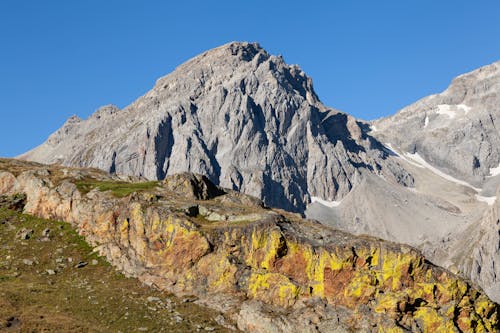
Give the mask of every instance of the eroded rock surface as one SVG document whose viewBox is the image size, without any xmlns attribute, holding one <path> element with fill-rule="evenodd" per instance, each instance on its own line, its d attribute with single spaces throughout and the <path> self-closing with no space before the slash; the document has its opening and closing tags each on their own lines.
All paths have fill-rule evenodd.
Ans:
<svg viewBox="0 0 500 333">
<path fill-rule="evenodd" d="M 417 153 L 428 162 L 446 173 L 480 187 L 487 181 L 487 177 L 492 175 L 491 169 L 498 168 L 500 160 L 500 137 L 498 127 L 500 112 L 500 61 L 456 77 L 444 92 L 426 97 L 403 109 L 396 114 L 373 122 L 374 130 L 372 134 L 384 142 L 390 143 L 404 151 L 412 154 Z"/>
<path fill-rule="evenodd" d="M 312 81 L 298 66 L 286 64 L 281 57 L 270 55 L 256 43 L 231 43 L 201 54 L 182 65 L 172 73 L 157 80 L 153 89 L 122 110 L 112 106 L 102 107 L 85 121 L 73 116 L 42 145 L 25 154 L 20 158 L 45 163 L 58 163 L 69 166 L 94 167 L 114 173 L 143 176 L 149 179 L 163 179 L 168 175 L 189 171 L 207 176 L 215 184 L 260 198 L 266 205 L 302 213 L 313 196 L 327 200 L 340 200 L 362 179 L 364 171 L 377 174 L 392 182 L 411 186 L 413 178 L 393 160 L 376 140 L 367 133 L 369 126 L 346 114 L 324 106 L 314 92 Z"/>
<path fill-rule="evenodd" d="M 42 217 L 69 221 L 113 264 L 124 272 L 160 289 L 168 290 L 179 295 L 196 295 L 201 303 L 217 308 L 235 320 L 240 329 L 258 332 L 286 332 L 297 329 L 304 332 L 387 331 L 403 332 L 466 331 L 498 331 L 500 308 L 472 284 L 443 269 L 428 263 L 421 254 L 411 247 L 368 237 L 356 237 L 286 213 L 263 208 L 257 203 L 253 205 L 237 203 L 242 199 L 227 200 L 235 194 L 230 193 L 207 200 L 198 200 L 171 191 L 161 182 L 145 185 L 121 182 L 114 187 L 110 185 L 120 179 L 95 170 L 80 170 L 0 159 L 0 187 L 3 195 L 26 194 L 25 212 Z M 227 216 L 253 216 L 253 219 L 221 219 L 213 222 L 200 215 L 186 214 L 185 205 L 198 205 Z"/>
</svg>

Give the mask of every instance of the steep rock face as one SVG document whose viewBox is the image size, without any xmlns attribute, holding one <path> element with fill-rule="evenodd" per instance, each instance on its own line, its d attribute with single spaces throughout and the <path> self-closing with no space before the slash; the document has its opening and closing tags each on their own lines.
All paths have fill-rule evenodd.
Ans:
<svg viewBox="0 0 500 333">
<path fill-rule="evenodd" d="M 389 142 L 404 151 L 412 154 L 417 153 L 428 162 L 446 173 L 480 188 L 492 173 L 491 169 L 499 167 L 500 157 L 500 138 L 498 124 L 500 113 L 500 61 L 492 64 L 457 77 L 444 92 L 424 98 L 402 110 L 393 116 L 375 121 L 372 125 L 374 130 L 372 134 L 384 142 Z"/>
<path fill-rule="evenodd" d="M 96 167 L 113 173 L 139 175 L 151 179 L 162 179 L 167 175 L 188 171 L 205 175 L 216 184 L 261 198 L 268 205 L 302 213 L 313 196 L 328 200 L 336 200 L 344 197 L 366 172 L 382 175 L 390 181 L 412 185 L 412 177 L 390 158 L 379 143 L 367 134 L 367 126 L 347 115 L 322 105 L 314 92 L 311 79 L 298 67 L 286 65 L 282 58 L 270 55 L 257 44 L 231 43 L 202 54 L 180 66 L 171 74 L 159 79 L 153 89 L 123 110 L 110 106 L 103 107 L 85 121 L 73 116 L 42 145 L 20 157 L 24 159 L 46 163 L 58 163 L 70 166 Z"/>
<path fill-rule="evenodd" d="M 201 302 L 216 307 L 232 316 L 240 329 L 258 332 L 287 332 L 291 330 L 306 332 L 389 331 L 444 331 L 451 332 L 498 331 L 500 308 L 474 286 L 449 272 L 430 264 L 414 248 L 367 237 L 357 237 L 285 214 L 262 208 L 258 202 L 230 191 L 207 200 L 196 200 L 168 189 L 170 182 L 187 188 L 179 193 L 200 193 L 204 182 L 191 182 L 193 177 L 186 175 L 166 179 L 165 183 L 128 183 L 94 170 L 81 170 L 4 160 L 0 160 L 0 194 L 26 193 L 25 211 L 35 215 L 69 221 L 117 267 L 151 285 L 180 294 L 198 295 Z M 125 190 L 142 189 L 138 192 Z"/>
</svg>

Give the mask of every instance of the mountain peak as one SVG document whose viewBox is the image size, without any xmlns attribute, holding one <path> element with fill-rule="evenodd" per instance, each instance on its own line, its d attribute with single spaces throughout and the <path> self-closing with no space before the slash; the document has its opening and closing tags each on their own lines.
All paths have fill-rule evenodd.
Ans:
<svg viewBox="0 0 500 333">
<path fill-rule="evenodd" d="M 205 175 L 217 185 L 259 197 L 268 205 L 302 213 L 313 196 L 331 200 L 341 199 L 352 189 L 363 170 L 380 174 L 391 180 L 401 179 L 411 183 L 411 177 L 396 165 L 388 166 L 391 162 L 385 159 L 385 155 L 352 117 L 337 113 L 321 104 L 314 91 L 311 80 L 298 66 L 286 64 L 282 57 L 269 55 L 258 43 L 232 42 L 203 53 L 181 65 L 172 73 L 159 79 L 153 89 L 119 112 L 116 107 L 103 107 L 87 120 L 71 127 L 67 126 L 52 136 L 51 141 L 22 156 L 31 160 L 77 166 L 90 166 L 122 174 L 133 174 L 152 179 L 163 179 L 168 175 L 188 171 Z"/>
<path fill-rule="evenodd" d="M 262 54 L 268 56 L 270 55 L 263 48 L 259 44 L 255 42 L 251 43 L 247 42 L 232 42 L 222 46 L 221 48 L 226 51 L 229 51 L 232 56 L 235 56 L 245 61 L 249 61 L 253 59 L 257 54 Z"/>
<path fill-rule="evenodd" d="M 243 42 L 231 42 L 204 52 L 188 61 L 179 67 L 178 69 L 186 67 L 198 66 L 206 64 L 219 65 L 223 64 L 227 65 L 234 66 L 240 63 L 255 61 L 257 65 L 269 59 L 271 55 L 257 43 Z"/>
</svg>

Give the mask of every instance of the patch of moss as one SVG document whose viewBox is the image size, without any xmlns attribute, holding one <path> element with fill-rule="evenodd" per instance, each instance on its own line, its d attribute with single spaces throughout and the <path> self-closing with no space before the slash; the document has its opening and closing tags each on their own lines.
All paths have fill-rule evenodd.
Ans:
<svg viewBox="0 0 500 333">
<path fill-rule="evenodd" d="M 115 196 L 121 198 L 129 195 L 133 193 L 142 191 L 151 190 L 158 186 L 158 182 L 154 181 L 134 183 L 114 181 L 106 181 L 86 180 L 75 182 L 78 189 L 82 194 L 86 194 L 92 190 L 97 189 L 102 192 L 109 191 Z"/>
</svg>

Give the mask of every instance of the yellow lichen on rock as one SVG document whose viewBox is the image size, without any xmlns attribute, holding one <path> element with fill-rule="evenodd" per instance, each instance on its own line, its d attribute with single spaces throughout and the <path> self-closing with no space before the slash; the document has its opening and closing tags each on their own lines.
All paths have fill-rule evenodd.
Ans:
<svg viewBox="0 0 500 333">
<path fill-rule="evenodd" d="M 390 292 L 382 294 L 377 297 L 376 296 L 377 302 L 377 303 L 374 308 L 375 312 L 380 313 L 385 313 L 394 314 L 397 312 L 399 304 L 400 304 L 400 299 L 403 299 L 402 295 L 397 295 L 391 292 Z"/>
<path fill-rule="evenodd" d="M 225 255 L 221 253 L 209 253 L 201 258 L 196 268 L 198 273 L 202 276 L 205 276 L 207 280 L 208 288 L 215 292 L 227 291 L 231 290 L 234 286 L 236 282 L 236 276 L 237 267 L 231 263 Z"/>
<path fill-rule="evenodd" d="M 350 303 L 356 304 L 357 303 L 364 303 L 373 298 L 377 290 L 376 286 L 376 278 L 369 272 L 360 270 L 355 273 L 350 281 L 346 286 L 344 290 L 344 296 L 346 300 Z"/>
<path fill-rule="evenodd" d="M 120 226 L 120 231 L 119 229 L 120 235 L 120 243 L 123 244 L 127 244 L 128 242 L 129 224 L 129 223 L 128 219 L 124 219 Z"/>
<path fill-rule="evenodd" d="M 270 230 L 253 230 L 251 241 L 251 247 L 247 263 L 253 267 L 269 270 L 273 264 L 276 257 L 282 241 L 282 235 L 278 227 Z"/>
<path fill-rule="evenodd" d="M 147 250 L 147 245 L 145 233 L 145 220 L 144 215 L 141 204 L 137 203 L 132 203 L 130 207 L 130 219 L 129 223 L 132 230 L 129 234 L 129 240 L 132 247 L 136 252 L 139 257 L 143 260 L 145 258 Z"/>
<path fill-rule="evenodd" d="M 249 277 L 248 288 L 248 296 L 256 299 L 266 301 L 264 302 L 286 307 L 290 306 L 294 304 L 300 292 L 299 287 L 292 282 L 286 277 L 277 273 L 266 273 L 262 274 L 254 273 Z"/>
<path fill-rule="evenodd" d="M 379 275 L 379 279 L 388 287 L 393 291 L 402 289 L 402 282 L 407 282 L 411 281 L 408 278 L 411 273 L 409 268 L 414 269 L 416 268 L 412 267 L 415 262 L 415 257 L 410 254 L 396 253 L 386 251 L 383 255 L 382 266 L 381 271 Z"/>
<path fill-rule="evenodd" d="M 438 311 L 430 307 L 420 307 L 414 312 L 414 316 L 419 323 L 423 330 L 423 332 L 443 333 L 456 332 L 457 330 L 454 325 L 453 321 L 448 318 L 444 317 L 438 313 Z"/>
<path fill-rule="evenodd" d="M 225 200 L 208 199 L 205 205 L 229 216 L 246 216 L 258 210 L 259 220 L 246 223 L 208 223 L 184 208 L 199 204 L 192 194 L 187 198 L 172 191 L 156 187 L 147 193 L 118 198 L 107 192 L 93 191 L 87 195 L 74 194 L 74 186 L 51 180 L 51 173 L 45 173 L 41 179 L 32 171 L 8 180 L 23 190 L 28 190 L 26 207 L 30 213 L 45 217 L 57 216 L 70 222 L 115 265 L 126 273 L 158 287 L 182 295 L 188 294 L 206 298 L 222 293 L 246 303 L 250 298 L 267 304 L 263 308 L 279 306 L 280 319 L 294 313 L 299 316 L 307 313 L 315 324 L 326 318 L 321 316 L 328 311 L 334 311 L 341 322 L 354 331 L 361 330 L 388 332 L 414 331 L 435 332 L 494 332 L 499 330 L 499 306 L 491 301 L 474 286 L 445 270 L 431 264 L 416 250 L 406 246 L 364 236 L 357 237 L 307 221 L 303 221 L 275 211 L 254 207 L 250 211 L 235 201 L 226 207 Z M 101 175 L 99 180 L 108 178 Z M 190 185 L 180 184 L 180 188 Z"/>
</svg>

